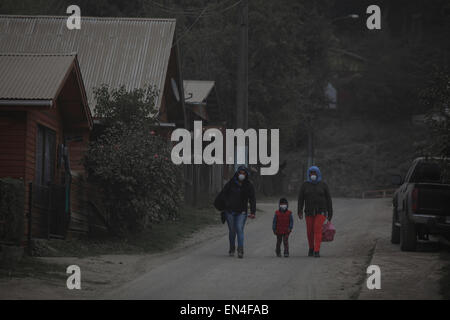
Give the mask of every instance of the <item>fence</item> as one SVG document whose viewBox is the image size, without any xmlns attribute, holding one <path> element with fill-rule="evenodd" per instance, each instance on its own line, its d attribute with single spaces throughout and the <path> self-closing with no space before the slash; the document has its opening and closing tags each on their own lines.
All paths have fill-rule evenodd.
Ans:
<svg viewBox="0 0 450 320">
<path fill-rule="evenodd" d="M 362 192 L 362 196 L 361 194 L 362 199 L 369 198 L 381 198 L 392 197 L 395 192 L 395 189 L 382 189 L 380 190 L 370 190 Z"/>
</svg>

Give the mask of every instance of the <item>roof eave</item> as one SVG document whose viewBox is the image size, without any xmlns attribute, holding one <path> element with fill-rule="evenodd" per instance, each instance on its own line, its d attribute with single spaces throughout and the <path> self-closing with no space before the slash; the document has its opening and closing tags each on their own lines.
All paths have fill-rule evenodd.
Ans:
<svg viewBox="0 0 450 320">
<path fill-rule="evenodd" d="M 34 100 L 30 99 L 0 99 L 0 107 L 8 106 L 19 107 L 35 107 L 52 108 L 54 105 L 54 100 L 52 99 L 38 99 Z"/>
</svg>

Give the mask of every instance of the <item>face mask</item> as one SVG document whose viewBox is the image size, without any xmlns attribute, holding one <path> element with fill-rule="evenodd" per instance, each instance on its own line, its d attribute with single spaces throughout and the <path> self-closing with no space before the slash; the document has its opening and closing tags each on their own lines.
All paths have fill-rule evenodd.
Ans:
<svg viewBox="0 0 450 320">
<path fill-rule="evenodd" d="M 316 181 L 317 180 L 317 176 L 315 175 L 311 175 L 310 177 L 312 181 Z"/>
<path fill-rule="evenodd" d="M 239 174 L 238 179 L 241 181 L 243 181 L 245 178 L 246 177 L 245 174 Z"/>
<path fill-rule="evenodd" d="M 287 209 L 287 205 L 280 205 L 280 209 L 283 211 L 285 211 Z"/>
</svg>

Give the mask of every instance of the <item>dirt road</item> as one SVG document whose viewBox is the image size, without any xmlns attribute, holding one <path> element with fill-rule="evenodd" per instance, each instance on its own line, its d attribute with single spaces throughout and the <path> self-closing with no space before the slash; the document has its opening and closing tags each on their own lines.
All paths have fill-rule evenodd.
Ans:
<svg viewBox="0 0 450 320">
<path fill-rule="evenodd" d="M 373 257 L 378 240 L 386 241 L 389 236 L 391 213 L 389 199 L 377 200 L 336 199 L 334 203 L 335 213 L 333 221 L 338 231 L 334 242 L 322 244 L 321 258 L 306 257 L 307 243 L 304 220 L 300 222 L 296 216 L 294 230 L 290 238 L 291 258 L 277 258 L 274 253 L 275 239 L 271 231 L 272 212 L 275 208 L 273 203 L 257 205 L 264 212 L 259 212 L 256 219 L 247 223 L 245 233 L 245 256 L 242 260 L 226 256 L 228 247 L 226 234 L 177 253 L 169 257 L 137 279 L 107 294 L 104 298 L 147 299 L 341 299 L 358 298 L 362 289 L 366 287 L 366 269 Z M 383 288 L 376 293 L 372 298 L 383 298 Z M 364 297 L 370 299 L 372 291 L 365 290 Z M 296 203 L 292 202 L 291 207 L 296 209 Z M 386 298 L 390 298 L 390 293 L 385 292 Z M 424 266 L 430 265 L 423 259 Z M 414 287 L 409 294 L 414 295 Z M 399 251 L 398 246 L 391 250 Z M 379 265 L 383 274 L 383 265 Z"/>
<path fill-rule="evenodd" d="M 228 256 L 227 226 L 223 225 L 211 226 L 199 232 L 170 252 L 148 255 L 110 255 L 82 258 L 41 258 L 61 266 L 61 271 L 52 279 L 22 278 L 0 279 L 0 299 L 227 299 L 440 299 L 439 284 L 443 262 L 439 256 L 446 253 L 436 247 L 436 243 L 420 244 L 418 252 L 400 252 L 399 246 L 389 243 L 391 216 L 390 199 L 334 199 L 335 214 L 333 220 L 337 230 L 335 241 L 323 244 L 320 258 L 307 257 L 307 244 L 305 222 L 295 217 L 294 230 L 290 237 L 290 258 L 279 258 L 275 256 L 275 237 L 272 233 L 271 228 L 275 202 L 258 203 L 258 211 L 256 220 L 248 220 L 245 231 L 245 259 Z M 68 290 L 66 286 L 66 267 L 72 264 L 80 266 L 82 273 L 82 290 Z M 381 270 L 381 290 L 368 290 L 366 286 L 366 269 L 369 264 L 377 264 Z M 290 202 L 290 208 L 296 208 L 296 202 Z"/>
</svg>

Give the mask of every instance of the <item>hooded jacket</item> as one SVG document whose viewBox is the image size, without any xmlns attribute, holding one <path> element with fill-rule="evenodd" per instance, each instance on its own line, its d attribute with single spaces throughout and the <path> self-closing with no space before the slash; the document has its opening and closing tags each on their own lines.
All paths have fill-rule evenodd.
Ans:
<svg viewBox="0 0 450 320">
<path fill-rule="evenodd" d="M 255 215 L 256 211 L 256 202 L 254 186 L 249 179 L 249 172 L 245 166 L 240 166 L 237 170 L 232 178 L 226 183 L 224 187 L 225 195 L 225 211 L 234 212 L 248 212 L 248 204 L 250 201 L 250 213 Z M 240 183 L 238 179 L 238 174 L 240 170 L 244 170 L 247 174 L 245 179 Z"/>
<path fill-rule="evenodd" d="M 308 169 L 307 174 L 307 179 L 301 186 L 298 198 L 298 213 L 301 213 L 305 208 L 305 215 L 310 216 L 323 213 L 327 215 L 329 220 L 331 220 L 333 213 L 332 202 L 330 193 L 328 187 L 326 183 L 322 181 L 322 176 L 320 170 L 317 166 L 313 166 Z M 314 170 L 317 174 L 317 179 L 313 182 L 310 178 L 310 172 Z"/>
</svg>

